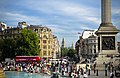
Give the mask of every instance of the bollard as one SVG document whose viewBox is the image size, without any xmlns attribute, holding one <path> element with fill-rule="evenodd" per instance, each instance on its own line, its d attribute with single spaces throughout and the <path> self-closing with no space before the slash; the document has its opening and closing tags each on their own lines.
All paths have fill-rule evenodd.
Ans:
<svg viewBox="0 0 120 78">
<path fill-rule="evenodd" d="M 105 70 L 105 76 L 107 76 L 107 70 Z"/>
<path fill-rule="evenodd" d="M 88 75 L 90 75 L 90 68 L 88 71 Z"/>
<path fill-rule="evenodd" d="M 96 71 L 96 76 L 98 76 L 98 68 Z"/>
</svg>

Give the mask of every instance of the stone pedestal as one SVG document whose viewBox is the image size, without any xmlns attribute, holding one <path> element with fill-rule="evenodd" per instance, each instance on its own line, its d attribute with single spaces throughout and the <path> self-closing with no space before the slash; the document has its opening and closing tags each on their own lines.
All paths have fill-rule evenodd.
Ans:
<svg viewBox="0 0 120 78">
<path fill-rule="evenodd" d="M 107 34 L 103 33 L 105 34 L 99 34 L 98 37 L 98 50 L 99 52 L 98 57 L 97 57 L 95 62 L 97 63 L 97 69 L 101 70 L 99 69 L 104 70 L 105 69 L 103 63 L 106 62 L 106 63 L 113 62 L 114 65 L 116 61 L 116 57 L 115 56 L 119 54 L 117 48 L 117 35 L 115 34 L 111 34 L 107 33 L 109 34 L 105 33 Z"/>
<path fill-rule="evenodd" d="M 111 62 L 115 62 L 115 59 L 117 58 L 113 57 L 119 54 L 117 48 L 117 33 L 120 31 L 114 26 L 113 25 L 111 21 L 111 0 L 101 0 L 101 21 L 102 21 L 97 31 L 96 32 L 97 36 L 98 34 L 98 50 L 99 52 L 98 57 L 97 57 L 95 62 L 97 63 L 97 69 L 104 69 L 104 67 L 103 62 L 107 62 L 107 63 Z"/>
</svg>

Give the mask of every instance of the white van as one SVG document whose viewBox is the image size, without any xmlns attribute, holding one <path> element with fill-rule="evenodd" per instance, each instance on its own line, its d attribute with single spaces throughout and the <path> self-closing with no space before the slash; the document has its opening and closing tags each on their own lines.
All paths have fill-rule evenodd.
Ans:
<svg viewBox="0 0 120 78">
<path fill-rule="evenodd" d="M 62 61 L 59 59 L 49 59 L 48 63 L 52 64 L 53 63 L 58 63 L 56 62 L 61 63 L 61 62 L 65 64 L 69 61 L 66 59 L 62 59 Z"/>
</svg>

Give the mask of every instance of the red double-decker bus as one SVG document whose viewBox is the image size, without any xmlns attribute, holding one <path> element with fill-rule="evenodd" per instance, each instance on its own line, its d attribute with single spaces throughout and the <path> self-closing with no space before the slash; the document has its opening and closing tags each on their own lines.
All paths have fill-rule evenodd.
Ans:
<svg viewBox="0 0 120 78">
<path fill-rule="evenodd" d="M 41 61 L 41 58 L 38 56 L 16 56 L 15 60 L 17 61 L 15 62 L 37 62 Z"/>
</svg>

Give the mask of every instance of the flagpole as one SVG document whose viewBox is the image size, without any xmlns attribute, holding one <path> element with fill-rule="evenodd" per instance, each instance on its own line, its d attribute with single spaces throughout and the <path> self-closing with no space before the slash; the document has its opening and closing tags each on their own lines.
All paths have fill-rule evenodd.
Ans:
<svg viewBox="0 0 120 78">
<path fill-rule="evenodd" d="M 81 34 L 82 33 L 78 32 L 79 38 L 79 44 L 78 51 L 79 49 L 78 53 L 79 57 L 79 63 L 81 59 L 80 60 L 81 56 Z"/>
</svg>

